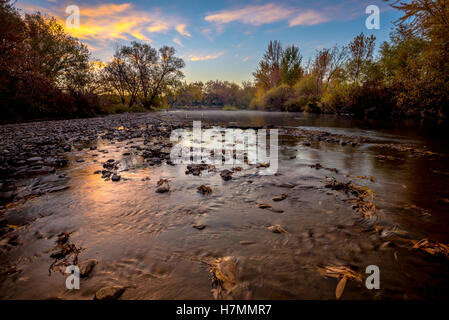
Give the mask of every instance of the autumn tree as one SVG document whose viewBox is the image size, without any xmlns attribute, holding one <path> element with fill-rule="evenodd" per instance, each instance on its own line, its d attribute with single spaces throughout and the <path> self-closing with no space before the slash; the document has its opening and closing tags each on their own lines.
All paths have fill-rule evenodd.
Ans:
<svg viewBox="0 0 449 320">
<path fill-rule="evenodd" d="M 258 66 L 257 70 L 253 74 L 256 84 L 260 88 L 265 91 L 280 84 L 281 76 L 280 68 L 281 62 L 283 55 L 283 51 L 281 43 L 276 40 L 270 42 L 264 55 Z"/>
<path fill-rule="evenodd" d="M 347 67 L 347 71 L 349 79 L 355 82 L 360 82 L 364 72 L 371 62 L 372 62 L 375 44 L 375 36 L 366 36 L 362 33 L 357 36 L 350 42 L 348 47 L 349 51 L 349 61 Z"/>
<path fill-rule="evenodd" d="M 172 88 L 179 84 L 183 76 L 181 70 L 185 65 L 183 60 L 175 56 L 175 49 L 171 47 L 165 46 L 157 50 L 149 45 L 136 42 L 132 42 L 130 46 L 122 46 L 117 49 L 114 55 L 114 59 L 106 66 L 106 79 L 121 98 L 123 102 L 126 94 L 129 98 L 129 107 L 132 107 L 137 98 L 143 106 L 148 109 L 160 106 L 162 100 Z"/>
<path fill-rule="evenodd" d="M 41 13 L 34 14 L 26 14 L 24 19 L 26 36 L 25 43 L 27 50 L 27 67 L 35 73 L 42 75 L 54 83 L 59 87 L 65 89 L 72 89 L 82 87 L 87 84 L 89 69 L 89 52 L 86 46 L 78 40 L 72 37 L 65 32 L 63 26 L 58 23 L 55 18 L 43 16 Z"/>
<path fill-rule="evenodd" d="M 281 81 L 287 85 L 292 86 L 302 77 L 304 72 L 301 66 L 302 56 L 299 51 L 299 48 L 293 45 L 289 46 L 283 51 L 280 66 L 280 73 Z"/>
</svg>

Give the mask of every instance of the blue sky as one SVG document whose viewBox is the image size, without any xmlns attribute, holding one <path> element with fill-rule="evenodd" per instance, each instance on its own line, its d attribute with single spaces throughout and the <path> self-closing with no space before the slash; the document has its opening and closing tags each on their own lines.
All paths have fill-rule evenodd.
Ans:
<svg viewBox="0 0 449 320">
<path fill-rule="evenodd" d="M 134 40 L 148 43 L 157 48 L 163 45 L 174 46 L 186 63 L 185 73 L 187 81 L 203 81 L 219 79 L 239 82 L 252 79 L 252 75 L 270 40 L 280 40 L 284 45 L 293 44 L 298 45 L 306 61 L 319 49 L 337 44 L 347 44 L 353 37 L 362 32 L 376 35 L 378 45 L 388 39 L 394 22 L 401 15 L 382 0 L 355 0 L 335 1 L 327 0 L 265 1 L 257 0 L 244 2 L 232 0 L 224 1 L 215 1 L 191 0 L 187 1 L 161 0 L 120 1 L 116 0 L 103 1 L 93 0 L 18 0 L 16 5 L 25 12 L 38 10 L 56 17 L 64 24 L 67 16 L 65 10 L 68 5 L 77 5 L 80 10 L 80 29 L 66 29 L 88 45 L 93 57 L 106 61 L 111 58 L 115 47 L 119 44 L 125 44 Z M 365 26 L 365 21 L 368 16 L 365 12 L 367 5 L 377 5 L 380 9 L 380 30 L 368 30 Z"/>
</svg>

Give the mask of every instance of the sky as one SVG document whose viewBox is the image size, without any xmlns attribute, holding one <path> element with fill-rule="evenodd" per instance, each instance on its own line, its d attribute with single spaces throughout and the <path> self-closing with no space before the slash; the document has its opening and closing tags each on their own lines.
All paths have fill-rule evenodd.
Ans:
<svg viewBox="0 0 449 320">
<path fill-rule="evenodd" d="M 345 45 L 361 32 L 367 35 L 373 34 L 377 39 L 377 45 L 388 39 L 393 27 L 393 22 L 402 14 L 381 0 L 298 0 L 272 1 L 252 0 L 246 1 L 226 0 L 222 1 L 204 0 L 143 0 L 133 1 L 105 0 L 18 0 L 15 5 L 24 12 L 38 11 L 54 16 L 64 25 L 68 16 L 65 9 L 71 5 L 77 5 L 80 11 L 80 28 L 66 28 L 67 32 L 78 38 L 87 45 L 93 57 L 105 61 L 111 60 L 116 47 L 135 41 L 147 43 L 156 48 L 166 45 L 173 46 L 181 58 L 187 63 L 183 70 L 187 81 L 225 80 L 238 82 L 250 80 L 270 40 L 280 40 L 283 45 L 295 45 L 299 47 L 305 62 L 318 50 L 336 45 Z M 368 5 L 377 5 L 380 10 L 380 29 L 366 29 L 365 22 L 369 15 L 365 11 Z"/>
</svg>

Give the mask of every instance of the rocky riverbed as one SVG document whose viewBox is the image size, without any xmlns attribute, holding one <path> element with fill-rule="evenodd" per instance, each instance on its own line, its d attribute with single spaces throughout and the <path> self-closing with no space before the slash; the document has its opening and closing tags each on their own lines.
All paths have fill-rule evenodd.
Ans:
<svg viewBox="0 0 449 320">
<path fill-rule="evenodd" d="M 406 137 L 382 131 L 343 128 L 331 125 L 305 126 L 309 121 L 300 114 L 219 112 L 164 112 L 160 113 L 114 115 L 101 118 L 38 122 L 0 126 L 0 298 L 63 299 L 222 299 L 226 298 L 285 299 L 411 299 L 447 297 L 449 240 L 447 232 L 448 183 L 447 149 L 415 137 Z M 279 129 L 279 167 L 276 175 L 259 175 L 265 167 L 264 163 L 223 168 L 206 164 L 176 165 L 170 160 L 170 133 L 177 128 L 191 129 L 193 120 L 202 120 L 202 128 L 221 127 Z M 378 265 L 381 271 L 381 290 L 368 290 L 364 284 L 367 265 Z M 65 285 L 66 268 L 71 265 L 79 266 L 81 278 L 80 290 L 68 290 Z"/>
</svg>

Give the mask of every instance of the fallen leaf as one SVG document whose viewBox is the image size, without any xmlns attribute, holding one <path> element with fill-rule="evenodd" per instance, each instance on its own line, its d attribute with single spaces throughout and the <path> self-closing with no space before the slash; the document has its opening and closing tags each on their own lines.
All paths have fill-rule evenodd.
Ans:
<svg viewBox="0 0 449 320">
<path fill-rule="evenodd" d="M 347 280 L 346 276 L 344 276 L 338 283 L 336 289 L 336 297 L 337 301 L 342 295 L 345 288 L 345 287 Z"/>
</svg>

